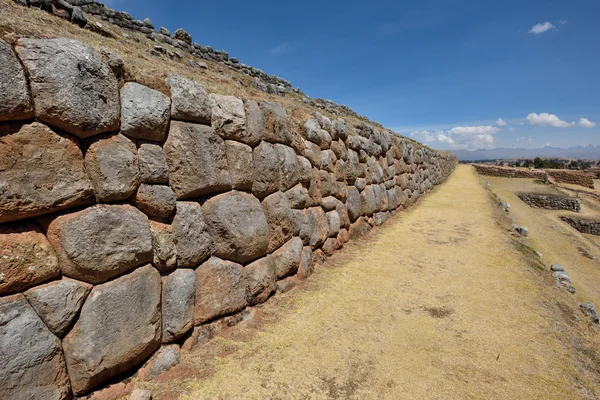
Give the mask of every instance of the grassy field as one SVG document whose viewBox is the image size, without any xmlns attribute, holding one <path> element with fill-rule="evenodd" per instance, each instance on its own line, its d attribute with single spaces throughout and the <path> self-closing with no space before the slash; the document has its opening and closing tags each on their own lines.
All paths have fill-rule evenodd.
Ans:
<svg viewBox="0 0 600 400">
<path fill-rule="evenodd" d="M 365 239 L 348 245 L 317 271 L 305 286 L 277 297 L 257 310 L 254 320 L 236 327 L 182 357 L 182 363 L 152 383 L 134 383 L 152 389 L 156 399 L 572 399 L 595 399 L 600 392 L 596 349 L 599 342 L 588 322 L 583 319 L 573 296 L 554 286 L 547 269 L 534 252 L 509 234 L 510 224 L 471 167 L 460 166 L 447 182 L 409 211 L 398 215 Z"/>
</svg>

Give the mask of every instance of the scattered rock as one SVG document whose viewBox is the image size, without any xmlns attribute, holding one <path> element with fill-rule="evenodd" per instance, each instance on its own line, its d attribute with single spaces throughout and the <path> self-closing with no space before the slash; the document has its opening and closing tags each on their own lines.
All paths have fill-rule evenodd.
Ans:
<svg viewBox="0 0 600 400">
<path fill-rule="evenodd" d="M 167 132 L 170 115 L 170 110 L 171 104 L 169 98 L 160 92 L 134 82 L 127 82 L 121 90 L 121 133 L 132 138 L 149 140 L 154 141 L 163 141 Z"/>
<path fill-rule="evenodd" d="M 593 303 L 589 302 L 580 305 L 580 307 L 583 313 L 589 317 L 595 324 L 599 324 L 600 322 L 600 317 Z"/>
<path fill-rule="evenodd" d="M 551 271 L 554 272 L 564 272 L 565 270 L 563 266 L 559 264 L 552 264 L 551 267 Z"/>
</svg>

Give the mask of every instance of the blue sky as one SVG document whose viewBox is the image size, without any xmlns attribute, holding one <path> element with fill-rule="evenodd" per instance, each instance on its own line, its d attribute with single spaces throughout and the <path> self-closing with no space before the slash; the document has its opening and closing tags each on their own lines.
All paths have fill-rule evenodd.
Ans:
<svg viewBox="0 0 600 400">
<path fill-rule="evenodd" d="M 500 147 L 539 147 L 547 144 L 564 147 L 583 144 L 600 145 L 600 0 L 507 0 L 323 1 L 306 0 L 301 2 L 267 1 L 190 1 L 109 0 L 105 4 L 141 19 L 148 17 L 158 26 L 164 26 L 171 30 L 182 27 L 190 32 L 196 42 L 225 50 L 245 63 L 287 79 L 310 96 L 327 98 L 350 107 L 387 127 L 441 149 Z"/>
</svg>

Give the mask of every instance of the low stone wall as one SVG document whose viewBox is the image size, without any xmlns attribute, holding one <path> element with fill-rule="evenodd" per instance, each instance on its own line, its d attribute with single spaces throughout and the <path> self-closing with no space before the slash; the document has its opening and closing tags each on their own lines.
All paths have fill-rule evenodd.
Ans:
<svg viewBox="0 0 600 400">
<path fill-rule="evenodd" d="M 593 175 L 588 173 L 568 170 L 546 170 L 546 173 L 554 178 L 557 183 L 566 183 L 573 184 L 593 189 L 594 187 Z"/>
<path fill-rule="evenodd" d="M 600 236 L 600 221 L 595 221 L 576 218 L 562 216 L 561 219 L 562 220 L 577 230 L 582 233 L 590 234 Z"/>
<path fill-rule="evenodd" d="M 577 199 L 566 197 L 540 194 L 522 193 L 517 195 L 525 203 L 532 207 L 556 210 L 567 210 L 577 212 L 581 211 L 580 203 Z"/>
<path fill-rule="evenodd" d="M 545 179 L 546 173 L 540 170 L 532 170 L 503 167 L 493 166 L 489 165 L 473 164 L 478 173 L 482 175 L 503 177 L 510 178 L 522 178 L 541 179 Z"/>
<path fill-rule="evenodd" d="M 170 96 L 129 81 L 120 90 L 114 72 L 101 58 L 83 44 L 69 39 L 20 39 L 15 49 L 0 40 L 0 339 L 0 399 L 64 399 L 85 394 L 150 360 L 179 352 L 180 345 L 193 343 L 216 323 L 266 300 L 278 290 L 310 275 L 315 263 L 332 254 L 349 240 L 384 222 L 393 213 L 408 207 L 450 175 L 458 161 L 454 156 L 414 147 L 398 135 L 369 126 L 350 126 L 342 119 L 331 120 L 319 113 L 302 124 L 291 120 L 279 104 L 207 93 L 199 83 L 174 75 L 167 77 Z"/>
</svg>

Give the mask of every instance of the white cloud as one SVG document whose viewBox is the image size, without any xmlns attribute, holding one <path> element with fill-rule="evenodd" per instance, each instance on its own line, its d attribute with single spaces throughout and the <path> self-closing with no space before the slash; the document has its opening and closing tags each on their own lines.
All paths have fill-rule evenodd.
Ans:
<svg viewBox="0 0 600 400">
<path fill-rule="evenodd" d="M 533 26 L 528 32 L 528 33 L 537 34 L 535 35 L 540 34 L 552 29 L 556 29 L 554 25 L 548 21 L 547 21 L 543 23 L 539 23 Z"/>
<path fill-rule="evenodd" d="M 498 118 L 496 122 L 497 125 L 501 127 L 507 126 L 507 124 L 502 118 Z"/>
<path fill-rule="evenodd" d="M 587 128 L 594 128 L 596 125 L 596 123 L 589 120 L 590 119 L 584 118 L 580 118 L 578 124 L 580 127 Z"/>
<path fill-rule="evenodd" d="M 524 141 L 531 142 L 533 139 L 529 137 L 525 136 L 517 138 L 516 137 L 516 141 L 519 142 Z"/>
<path fill-rule="evenodd" d="M 509 127 L 510 132 L 511 131 L 515 131 L 515 128 L 513 127 Z"/>
<path fill-rule="evenodd" d="M 564 25 L 568 23 L 568 21 L 566 20 L 559 20 L 559 24 Z"/>
<path fill-rule="evenodd" d="M 447 130 L 443 130 L 431 131 L 423 130 L 411 132 L 410 135 L 417 140 L 427 143 L 435 141 L 447 144 L 454 149 L 465 149 L 490 148 L 494 146 L 494 134 L 498 133 L 500 129 L 493 126 L 460 126 Z"/>
<path fill-rule="evenodd" d="M 559 128 L 566 128 L 575 125 L 575 122 L 570 123 L 562 120 L 557 116 L 553 114 L 545 113 L 535 114 L 537 113 L 530 113 L 526 118 L 530 125 L 535 125 L 552 127 Z"/>
</svg>

